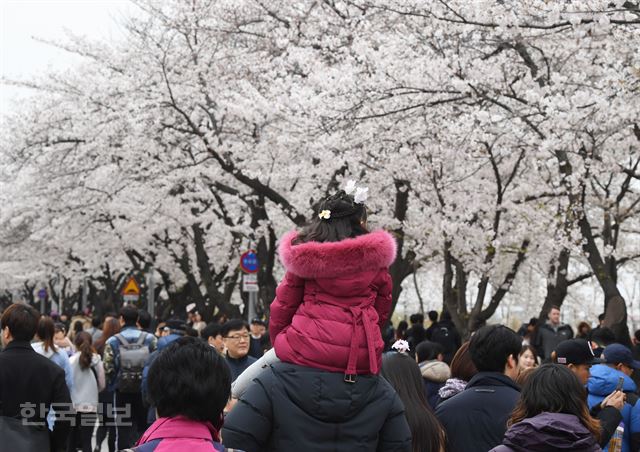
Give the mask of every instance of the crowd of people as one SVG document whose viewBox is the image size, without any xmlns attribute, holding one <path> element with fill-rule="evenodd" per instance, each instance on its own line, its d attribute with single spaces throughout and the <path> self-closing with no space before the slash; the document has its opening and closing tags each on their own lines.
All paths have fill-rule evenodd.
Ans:
<svg viewBox="0 0 640 452">
<path fill-rule="evenodd" d="M 286 272 L 270 308 L 270 318 L 205 323 L 192 305 L 187 308 L 187 319 L 172 318 L 154 326 L 148 313 L 129 304 L 103 318 L 64 319 L 54 315 L 42 315 L 26 304 L 14 303 L 0 317 L 3 349 L 0 356 L 0 450 L 94 452 L 106 439 L 109 451 L 163 452 L 170 451 L 359 451 L 412 452 L 636 451 L 640 451 L 640 408 L 635 371 L 640 368 L 635 351 L 617 342 L 612 332 L 600 324 L 595 330 L 580 324 L 576 338 L 571 327 L 560 322 L 560 309 L 552 306 L 544 323 L 533 319 L 517 333 L 504 325 L 483 325 L 464 342 L 447 313 L 428 312 L 429 326 L 421 313 L 393 328 L 390 323 L 392 285 L 388 270 L 396 256 L 396 243 L 391 233 L 367 230 L 366 190 L 352 185 L 320 202 L 317 216 L 309 225 L 282 238 L 279 253 Z"/>
</svg>

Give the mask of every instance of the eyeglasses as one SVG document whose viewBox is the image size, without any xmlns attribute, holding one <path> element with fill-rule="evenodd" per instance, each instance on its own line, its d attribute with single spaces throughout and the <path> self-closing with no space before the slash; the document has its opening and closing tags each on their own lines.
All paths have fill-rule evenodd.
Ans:
<svg viewBox="0 0 640 452">
<path fill-rule="evenodd" d="M 241 334 L 243 335 L 239 335 L 227 336 L 224 338 L 229 339 L 236 341 L 241 340 L 249 340 L 249 334 Z"/>
</svg>

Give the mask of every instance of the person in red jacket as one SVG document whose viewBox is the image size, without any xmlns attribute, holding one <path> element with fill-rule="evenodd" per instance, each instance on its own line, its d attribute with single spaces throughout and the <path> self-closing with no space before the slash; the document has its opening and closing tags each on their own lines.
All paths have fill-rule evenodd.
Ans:
<svg viewBox="0 0 640 452">
<path fill-rule="evenodd" d="M 381 366 L 381 357 L 384 345 L 380 330 L 388 320 L 392 303 L 392 284 L 388 269 L 396 258 L 396 241 L 390 234 L 384 231 L 369 232 L 367 228 L 366 188 L 357 188 L 351 181 L 345 189 L 321 201 L 316 214 L 310 224 L 299 232 L 290 232 L 282 238 L 279 249 L 280 258 L 286 270 L 286 274 L 276 290 L 276 296 L 271 305 L 269 331 L 274 347 L 239 377 L 232 387 L 233 396 L 238 399 L 250 383 L 263 368 L 278 361 L 334 372 L 343 372 L 345 382 L 352 382 L 360 375 L 378 374 Z"/>
</svg>

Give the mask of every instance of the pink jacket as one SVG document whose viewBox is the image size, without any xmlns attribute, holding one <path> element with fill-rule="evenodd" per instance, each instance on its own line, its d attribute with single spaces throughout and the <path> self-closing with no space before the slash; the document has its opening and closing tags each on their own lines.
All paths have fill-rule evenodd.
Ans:
<svg viewBox="0 0 640 452">
<path fill-rule="evenodd" d="M 283 236 L 279 250 L 280 258 L 287 271 L 276 291 L 276 297 L 270 308 L 270 333 L 278 359 L 285 362 L 347 374 L 377 374 L 380 368 L 383 343 L 380 329 L 386 322 L 389 316 L 392 302 L 392 283 L 388 271 L 396 256 L 396 242 L 390 234 L 384 231 L 378 231 L 337 242 L 310 242 L 292 245 L 297 233 L 293 232 Z"/>
<path fill-rule="evenodd" d="M 167 417 L 157 419 L 147 430 L 143 435 L 136 446 L 130 451 L 139 452 L 170 452 L 177 451 L 200 452 L 231 452 L 231 449 L 227 449 L 219 442 L 219 434 L 211 423 L 192 420 L 181 416 L 167 418 Z"/>
</svg>

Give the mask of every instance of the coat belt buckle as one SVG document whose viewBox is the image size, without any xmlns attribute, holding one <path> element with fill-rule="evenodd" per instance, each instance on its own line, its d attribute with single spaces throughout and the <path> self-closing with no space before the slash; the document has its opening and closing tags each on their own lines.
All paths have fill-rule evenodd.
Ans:
<svg viewBox="0 0 640 452">
<path fill-rule="evenodd" d="M 352 384 L 356 382 L 356 374 L 345 374 L 344 381 Z"/>
</svg>

